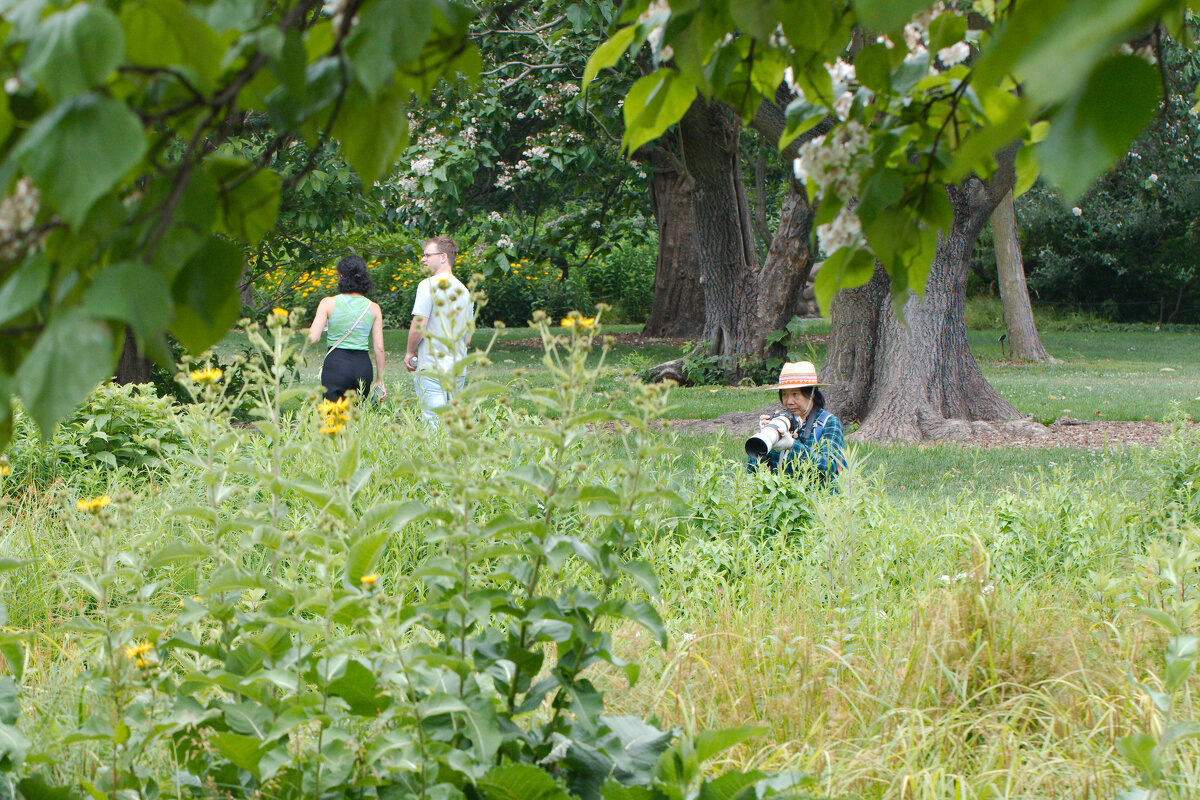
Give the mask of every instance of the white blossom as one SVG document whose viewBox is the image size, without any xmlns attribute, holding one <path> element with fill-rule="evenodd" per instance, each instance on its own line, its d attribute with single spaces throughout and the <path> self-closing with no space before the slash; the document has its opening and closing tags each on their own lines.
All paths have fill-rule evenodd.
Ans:
<svg viewBox="0 0 1200 800">
<path fill-rule="evenodd" d="M 18 77 L 13 76 L 6 79 L 4 83 L 4 89 L 7 94 L 15 94 L 20 90 L 21 82 Z"/>
<path fill-rule="evenodd" d="M 854 94 L 848 90 L 840 94 L 834 104 L 833 109 L 836 115 L 842 120 L 846 120 L 849 116 L 849 112 L 853 104 L 854 98 Z"/>
<path fill-rule="evenodd" d="M 422 157 L 411 162 L 411 170 L 418 175 L 425 176 L 431 173 L 435 163 L 432 158 Z"/>
<path fill-rule="evenodd" d="M 1148 179 L 1149 183 L 1153 184 L 1158 182 L 1159 178 L 1156 173 L 1151 173 Z"/>
<path fill-rule="evenodd" d="M 948 67 L 952 66 L 966 60 L 970 53 L 970 46 L 964 41 L 960 41 L 938 51 L 937 55 L 938 59 L 943 64 Z"/>
<path fill-rule="evenodd" d="M 503 250 L 511 250 L 514 246 L 513 240 L 507 235 L 502 235 L 496 242 L 496 248 Z"/>
<path fill-rule="evenodd" d="M 26 235 L 33 229 L 37 214 L 40 208 L 40 193 L 28 177 L 22 177 L 15 186 L 12 194 L 5 197 L 0 202 L 0 259 L 12 261 L 19 257 L 29 243 L 24 241 Z"/>
<path fill-rule="evenodd" d="M 861 224 L 856 214 L 849 207 L 842 207 L 831 222 L 818 227 L 817 233 L 822 249 L 827 253 L 831 253 L 841 248 L 856 244 L 861 234 Z"/>
<path fill-rule="evenodd" d="M 1082 215 L 1082 211 L 1080 207 L 1077 206 L 1072 208 L 1072 214 L 1077 217 L 1079 217 Z"/>
<path fill-rule="evenodd" d="M 494 223 L 499 223 L 503 222 L 503 217 L 500 213 L 496 211 L 492 211 L 488 216 L 488 221 Z"/>
</svg>

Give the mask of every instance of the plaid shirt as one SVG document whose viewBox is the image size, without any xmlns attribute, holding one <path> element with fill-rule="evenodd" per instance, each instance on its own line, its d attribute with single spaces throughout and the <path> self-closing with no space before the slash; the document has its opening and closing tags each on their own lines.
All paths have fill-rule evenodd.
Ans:
<svg viewBox="0 0 1200 800">
<path fill-rule="evenodd" d="M 843 426 L 837 417 L 822 410 L 821 414 L 825 416 L 824 423 L 818 435 L 806 440 L 801 437 L 796 439 L 791 449 L 781 454 L 779 464 L 788 475 L 797 468 L 799 462 L 807 460 L 813 463 L 821 475 L 828 481 L 833 483 L 844 464 L 844 451 L 845 443 Z"/>
</svg>

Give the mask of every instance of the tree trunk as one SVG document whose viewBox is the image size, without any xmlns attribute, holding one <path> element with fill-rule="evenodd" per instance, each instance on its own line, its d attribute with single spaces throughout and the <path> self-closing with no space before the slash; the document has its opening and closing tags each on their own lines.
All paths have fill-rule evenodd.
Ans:
<svg viewBox="0 0 1200 800">
<path fill-rule="evenodd" d="M 696 240 L 691 188 L 687 177 L 679 174 L 660 154 L 651 158 L 650 196 L 659 234 L 659 242 L 650 313 L 642 332 L 646 336 L 697 338 L 702 335 L 704 326 L 704 297 L 699 278 L 699 253 Z"/>
<path fill-rule="evenodd" d="M 1014 361 L 1029 361 L 1042 362 L 1052 360 L 1041 343 L 1031 307 L 1020 248 L 1012 192 L 1008 191 L 1002 199 L 991 216 L 991 220 L 1001 300 L 1008 341 L 1010 345 L 1010 358 Z"/>
<path fill-rule="evenodd" d="M 114 381 L 119 384 L 144 383 L 151 383 L 151 364 L 149 358 L 142 353 L 137 345 L 135 336 L 131 329 L 127 327 L 122 351 L 118 360 L 114 377 Z"/>
<path fill-rule="evenodd" d="M 697 242 L 699 251 L 700 277 L 706 310 L 703 337 L 709 344 L 709 354 L 723 357 L 727 375 L 736 381 L 739 356 L 749 353 L 745 334 L 752 320 L 755 291 L 754 275 L 758 267 L 750 212 L 742 176 L 739 142 L 739 124 L 730 110 L 719 104 L 696 100 L 680 122 L 680 137 L 684 162 L 691 180 Z"/>
<path fill-rule="evenodd" d="M 934 438 L 964 438 L 988 425 L 979 422 L 1015 419 L 1021 414 L 988 384 L 969 349 L 965 323 L 965 293 L 970 256 L 980 231 L 1014 178 L 1008 158 L 989 185 L 971 177 L 962 185 L 948 189 L 955 217 L 951 228 L 940 240 L 922 299 L 912 294 L 903 309 L 906 325 L 896 314 L 890 299 L 888 276 L 879 267 L 868 285 L 836 294 L 831 309 L 831 338 L 821 379 L 830 384 L 827 394 L 829 410 L 845 419 L 862 421 L 855 438 L 876 441 Z"/>
<path fill-rule="evenodd" d="M 704 338 L 710 343 L 709 353 L 724 358 L 728 380 L 736 381 L 743 375 L 742 360 L 786 357 L 786 347 L 780 344 L 767 345 L 768 334 L 785 326 L 802 306 L 800 294 L 812 263 L 809 245 L 812 213 L 802 187 L 791 186 L 765 261 L 760 267 L 757 259 L 752 217 L 742 177 L 739 143 L 740 122 L 727 106 L 695 102 L 679 125 L 685 164 L 692 179 L 697 242 L 699 246 L 700 278 L 705 300 Z"/>
</svg>

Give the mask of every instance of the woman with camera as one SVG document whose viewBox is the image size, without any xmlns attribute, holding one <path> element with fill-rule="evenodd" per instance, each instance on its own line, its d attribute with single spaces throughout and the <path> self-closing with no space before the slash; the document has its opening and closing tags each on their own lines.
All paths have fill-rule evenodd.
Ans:
<svg viewBox="0 0 1200 800">
<path fill-rule="evenodd" d="M 314 345 L 325 331 L 329 346 L 318 378 L 324 389 L 325 400 L 338 401 L 348 390 L 357 390 L 361 396 L 374 384 L 372 395 L 378 403 L 386 394 L 384 380 L 385 356 L 382 332 L 382 314 L 379 305 L 365 296 L 373 288 L 364 260 L 357 255 L 344 257 L 337 265 L 338 295 L 323 298 L 320 302 L 308 334 L 308 342 Z M 373 349 L 378 374 L 374 376 L 368 348 Z"/>
<path fill-rule="evenodd" d="M 836 490 L 836 476 L 845 465 L 843 427 L 839 419 L 824 408 L 825 400 L 818 387 L 816 368 L 810 361 L 784 363 L 777 384 L 769 388 L 777 389 L 784 412 L 761 416 L 759 432 L 746 442 L 747 468 L 753 470 L 760 464 L 766 463 L 773 472 L 782 469 L 785 474 L 792 475 L 805 464 L 810 464 L 823 481 Z"/>
</svg>

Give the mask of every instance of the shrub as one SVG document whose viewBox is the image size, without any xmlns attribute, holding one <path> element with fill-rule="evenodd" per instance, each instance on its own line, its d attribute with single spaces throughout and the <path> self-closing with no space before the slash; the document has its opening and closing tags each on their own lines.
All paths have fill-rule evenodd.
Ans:
<svg viewBox="0 0 1200 800">
<path fill-rule="evenodd" d="M 657 255 L 657 245 L 652 242 L 625 242 L 576 270 L 581 274 L 593 301 L 608 304 L 612 309 L 605 315 L 610 322 L 625 323 L 642 323 L 648 318 L 653 297 L 653 285 Z"/>
<path fill-rule="evenodd" d="M 48 441 L 41 440 L 31 419 L 18 406 L 15 418 L 14 436 L 8 452 L 14 477 L 18 480 L 43 485 L 57 477 L 94 470 L 109 471 L 126 468 L 144 472 L 163 465 L 164 461 L 177 453 L 183 442 L 170 398 L 158 396 L 151 384 L 121 385 L 109 382 L 100 385 L 86 399 L 73 416 L 61 423 Z"/>
<path fill-rule="evenodd" d="M 803 778 L 730 772 L 717 787 L 702 772 L 703 761 L 759 732 L 758 728 L 702 733 L 672 745 L 678 734 L 634 717 L 609 716 L 593 677 L 599 664 L 635 682 L 638 671 L 615 656 L 611 631 L 620 624 L 639 627 L 665 646 L 665 630 L 653 605 L 658 579 L 636 555 L 641 530 L 661 516 L 664 491 L 646 465 L 663 452 L 650 424 L 669 409 L 664 388 L 647 385 L 593 407 L 603 366 L 587 366 L 598 328 L 574 314 L 566 335 L 553 335 L 541 314 L 539 328 L 553 385 L 522 398 L 547 416 L 519 413 L 492 383 L 469 384 L 443 415 L 441 436 L 427 434 L 412 414 L 397 424 L 388 413 L 324 402 L 285 414 L 286 363 L 300 345 L 280 322 L 248 330 L 257 355 L 246 366 L 257 430 L 228 425 L 238 398 L 215 371 L 188 384 L 201 400 L 182 420 L 194 449 L 163 492 L 141 497 L 127 491 L 81 501 L 63 514 L 78 542 L 66 579 L 81 658 L 67 712 L 49 726 L 55 738 L 31 755 L 41 781 L 65 782 L 98 797 L 169 786 L 182 797 L 324 797 L 565 797 L 706 795 L 733 783 L 764 799 L 794 788 Z"/>
</svg>

